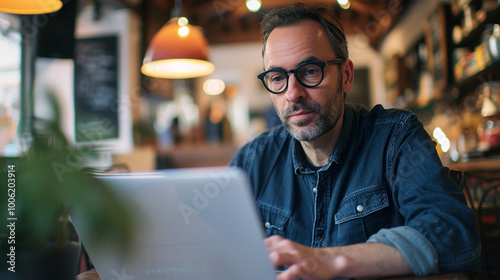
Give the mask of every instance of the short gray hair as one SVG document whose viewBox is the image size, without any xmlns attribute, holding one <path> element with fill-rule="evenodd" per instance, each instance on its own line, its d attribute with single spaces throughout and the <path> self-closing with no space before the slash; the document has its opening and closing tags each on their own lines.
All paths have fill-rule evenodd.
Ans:
<svg viewBox="0 0 500 280">
<path fill-rule="evenodd" d="M 312 20 L 319 23 L 325 30 L 328 36 L 330 44 L 338 59 L 339 58 L 348 58 L 348 51 L 347 42 L 343 28 L 336 16 L 326 8 L 320 7 L 307 7 L 301 3 L 295 3 L 283 8 L 273 10 L 265 16 L 261 23 L 261 29 L 264 40 L 262 55 L 264 57 L 267 41 L 270 34 L 275 28 L 295 25 L 304 20 Z"/>
</svg>

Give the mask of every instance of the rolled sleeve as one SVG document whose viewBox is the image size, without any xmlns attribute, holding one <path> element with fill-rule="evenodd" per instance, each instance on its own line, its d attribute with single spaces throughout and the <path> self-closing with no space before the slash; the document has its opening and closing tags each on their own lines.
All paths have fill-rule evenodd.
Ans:
<svg viewBox="0 0 500 280">
<path fill-rule="evenodd" d="M 435 249 L 429 240 L 424 236 L 413 228 L 405 226 L 388 229 L 383 229 L 370 237 L 366 242 L 373 242 L 385 244 L 396 248 L 403 254 L 416 276 L 422 276 L 432 274 L 438 272 L 438 255 Z"/>
</svg>

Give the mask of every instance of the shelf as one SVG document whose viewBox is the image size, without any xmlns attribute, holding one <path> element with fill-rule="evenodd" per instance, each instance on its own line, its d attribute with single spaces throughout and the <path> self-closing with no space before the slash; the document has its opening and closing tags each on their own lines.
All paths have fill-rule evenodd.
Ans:
<svg viewBox="0 0 500 280">
<path fill-rule="evenodd" d="M 500 4 L 498 7 L 492 10 L 487 12 L 486 18 L 473 29 L 467 36 L 462 39 L 459 43 L 455 44 L 455 48 L 465 47 L 472 48 L 477 45 L 480 41 L 485 29 L 486 25 L 493 23 L 500 23 Z"/>
<path fill-rule="evenodd" d="M 470 0 L 468 1 L 463 1 L 463 3 L 452 4 L 452 14 L 453 16 L 452 21 L 453 25 L 457 24 L 461 24 L 460 23 L 463 18 L 463 8 L 469 5 L 472 6 L 476 8 L 481 6 L 483 0 Z"/>
<path fill-rule="evenodd" d="M 500 61 L 496 61 L 489 66 L 482 70 L 471 76 L 461 80 L 451 85 L 451 87 L 457 88 L 460 90 L 461 94 L 469 92 L 474 90 L 483 83 L 494 80 L 500 79 Z"/>
</svg>

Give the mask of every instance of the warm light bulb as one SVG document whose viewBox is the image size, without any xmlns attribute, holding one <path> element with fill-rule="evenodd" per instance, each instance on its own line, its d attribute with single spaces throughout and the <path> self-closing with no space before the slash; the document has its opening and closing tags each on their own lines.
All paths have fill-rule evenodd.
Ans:
<svg viewBox="0 0 500 280">
<path fill-rule="evenodd" d="M 261 6 L 261 1 L 259 0 L 247 0 L 246 3 L 246 5 L 249 11 L 254 12 L 256 12 L 260 10 Z"/>
<path fill-rule="evenodd" d="M 225 82 L 219 79 L 207 79 L 203 85 L 204 92 L 210 95 L 216 95 L 220 94 L 224 91 L 225 87 Z"/>
<path fill-rule="evenodd" d="M 444 153 L 448 152 L 451 146 L 451 143 L 449 139 L 447 138 L 443 138 L 441 142 L 440 141 L 441 149 Z"/>
<path fill-rule="evenodd" d="M 448 152 L 451 146 L 451 142 L 450 141 L 446 136 L 442 129 L 440 127 L 436 127 L 433 131 L 433 136 L 441 146 L 441 150 L 446 153 L 447 152 Z"/>
<path fill-rule="evenodd" d="M 185 26 L 181 26 L 178 31 L 179 36 L 184 37 L 186 37 L 189 33 L 189 27 Z"/>
<path fill-rule="evenodd" d="M 441 128 L 440 127 L 436 127 L 433 132 L 433 137 L 436 139 L 438 139 L 444 136 L 444 134 Z"/>
<path fill-rule="evenodd" d="M 186 26 L 189 22 L 187 18 L 185 17 L 180 17 L 178 20 L 178 25 L 181 26 Z"/>
<path fill-rule="evenodd" d="M 337 1 L 341 8 L 345 9 L 345 10 L 349 9 L 351 5 L 349 0 L 337 0 Z"/>
</svg>

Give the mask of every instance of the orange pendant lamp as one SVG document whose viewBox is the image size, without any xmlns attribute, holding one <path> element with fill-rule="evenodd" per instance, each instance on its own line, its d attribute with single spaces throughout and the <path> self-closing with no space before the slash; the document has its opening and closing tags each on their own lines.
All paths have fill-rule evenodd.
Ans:
<svg viewBox="0 0 500 280">
<path fill-rule="evenodd" d="M 63 4 L 60 0 L 0 0 L 0 12 L 15 14 L 42 14 L 55 12 L 61 8 Z"/>
<path fill-rule="evenodd" d="M 141 72 L 146 75 L 158 78 L 177 79 L 201 77 L 209 74 L 214 71 L 214 66 L 208 59 L 208 54 L 209 48 L 208 43 L 202 32 L 198 27 L 190 25 L 185 17 L 174 17 L 167 22 L 154 36 L 148 48 L 141 68 Z"/>
</svg>

